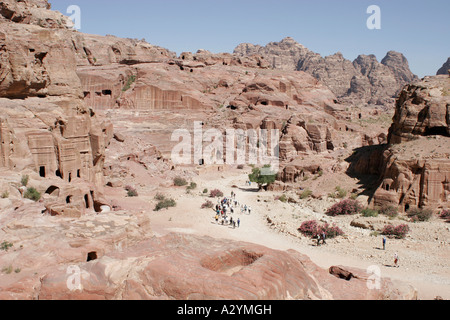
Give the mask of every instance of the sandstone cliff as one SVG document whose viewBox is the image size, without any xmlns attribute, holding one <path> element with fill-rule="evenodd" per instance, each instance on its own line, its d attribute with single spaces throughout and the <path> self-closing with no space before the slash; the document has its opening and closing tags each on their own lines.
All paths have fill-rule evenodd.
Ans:
<svg viewBox="0 0 450 320">
<path fill-rule="evenodd" d="M 10 170 L 29 174 L 38 191 L 42 193 L 47 210 L 53 214 L 79 215 L 88 210 L 100 210 L 102 188 L 104 184 L 103 175 L 103 167 L 105 147 L 112 135 L 112 126 L 95 116 L 94 112 L 85 105 L 82 99 L 81 83 L 76 71 L 76 57 L 70 39 L 75 32 L 67 28 L 63 16 L 50 10 L 47 1 L 30 1 L 24 2 L 6 1 L 1 4 L 4 21 L 0 24 L 0 142 L 0 166 Z M 46 22 L 42 23 L 42 17 L 47 17 Z"/>
<path fill-rule="evenodd" d="M 393 105 L 395 97 L 405 84 L 418 79 L 409 69 L 408 61 L 401 53 L 390 51 L 379 63 L 374 55 L 360 55 L 353 63 L 342 56 L 339 52 L 331 56 L 323 57 L 311 51 L 298 43 L 293 39 L 288 37 L 279 42 L 272 42 L 264 46 L 248 44 L 241 44 L 235 48 L 234 53 L 240 56 L 246 56 L 252 54 L 258 54 L 263 56 L 271 63 L 273 68 L 292 71 L 296 70 L 308 72 L 329 87 L 338 98 L 347 103 L 356 104 Z"/>
<path fill-rule="evenodd" d="M 0 165 L 2 190 L 6 187 L 12 196 L 2 202 L 0 238 L 13 242 L 14 249 L 0 252 L 3 264 L 19 268 L 14 272 L 0 274 L 0 299 L 308 299 L 415 299 L 416 290 L 383 278 L 381 290 L 368 290 L 367 285 L 368 275 L 361 271 L 352 271 L 357 277 L 349 282 L 333 276 L 296 251 L 282 252 L 247 243 L 171 234 L 165 237 L 152 237 L 148 212 L 109 211 L 110 205 L 102 197 L 106 173 L 120 180 L 123 172 L 122 161 L 135 161 L 143 171 L 157 171 L 148 158 L 162 158 L 158 150 L 170 151 L 170 133 L 176 128 L 190 127 L 194 121 L 202 121 L 205 127 L 254 129 L 275 128 L 282 130 L 282 157 L 287 163 L 302 156 L 323 154 L 352 142 L 345 139 L 356 135 L 354 144 L 360 146 L 372 139 L 362 138 L 361 127 L 346 125 L 344 120 L 352 118 L 352 113 L 336 102 L 336 95 L 306 72 L 270 70 L 270 61 L 258 54 L 242 57 L 226 54 L 212 54 L 202 50 L 195 54 L 185 53 L 178 58 L 168 50 L 136 40 L 84 35 L 70 29 L 70 23 L 59 14 L 52 12 L 47 0 L 5 1 L 0 4 L 1 21 L 0 32 Z M 36 203 L 22 199 L 20 181 L 23 174 L 29 174 L 29 184 L 43 193 L 42 201 Z M 72 291 L 68 284 L 68 271 L 78 268 L 82 287 Z M 109 119 L 114 119 L 126 136 L 115 134 Z M 116 141 L 112 150 L 105 151 L 113 135 Z M 286 179 L 295 179 L 300 167 L 294 170 Z M 142 174 L 145 184 L 153 177 Z M 77 219 L 59 219 L 53 215 L 59 215 Z M 164 170 L 173 170 L 167 162 Z"/>
<path fill-rule="evenodd" d="M 367 150 L 361 149 L 358 155 L 359 159 L 352 164 L 351 171 L 355 172 L 378 175 L 380 179 L 373 196 L 373 205 L 378 206 L 384 206 L 391 205 L 399 208 L 402 213 L 413 208 L 425 208 L 435 210 L 447 208 L 450 198 L 450 189 L 449 185 L 450 177 L 450 140 L 449 95 L 450 81 L 447 75 L 424 78 L 405 87 L 397 101 L 395 114 L 388 138 L 388 145 L 378 147 L 373 150 Z"/>
</svg>

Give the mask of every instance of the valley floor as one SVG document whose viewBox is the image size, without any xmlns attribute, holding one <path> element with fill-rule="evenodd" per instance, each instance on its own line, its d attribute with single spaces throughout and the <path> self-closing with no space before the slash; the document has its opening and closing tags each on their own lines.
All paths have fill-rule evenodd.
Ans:
<svg viewBox="0 0 450 320">
<path fill-rule="evenodd" d="M 194 191 L 187 193 L 184 187 L 169 187 L 162 189 L 141 190 L 139 197 L 121 204 L 124 210 L 141 210 L 150 216 L 152 230 L 157 237 L 171 232 L 201 235 L 260 244 L 273 249 L 284 250 L 293 249 L 307 255 L 319 266 L 326 269 L 335 265 L 357 267 L 365 270 L 372 265 L 378 267 L 382 276 L 412 284 L 418 291 L 419 299 L 429 300 L 439 296 L 445 299 L 450 299 L 450 236 L 449 225 L 436 218 L 429 222 L 410 224 L 411 231 L 405 240 L 388 239 L 386 250 L 382 250 L 382 236 L 373 236 L 369 230 L 351 227 L 350 222 L 356 217 L 341 217 L 333 218 L 326 216 L 323 212 L 332 202 L 317 200 L 301 200 L 296 204 L 283 203 L 275 199 L 282 192 L 258 192 L 252 187 L 246 186 L 248 173 L 241 170 L 231 170 L 223 172 L 204 174 L 193 179 L 198 185 Z M 234 228 L 217 224 L 214 218 L 215 212 L 211 209 L 201 209 L 201 205 L 210 199 L 201 192 L 206 188 L 210 190 L 217 188 L 224 192 L 225 196 L 230 196 L 232 191 L 236 193 L 236 200 L 253 208 L 251 214 L 234 212 L 234 220 L 241 219 L 240 227 Z M 302 236 L 297 230 L 303 221 L 314 220 L 335 223 L 345 232 L 345 236 L 328 240 L 326 245 L 317 246 L 316 242 Z M 155 203 L 154 197 L 157 192 L 176 199 L 177 207 L 157 212 L 153 211 Z M 397 251 L 400 258 L 399 268 L 394 267 L 394 255 Z M 405 223 L 400 216 L 392 224 Z M 372 218 L 378 220 L 385 218 Z"/>
</svg>

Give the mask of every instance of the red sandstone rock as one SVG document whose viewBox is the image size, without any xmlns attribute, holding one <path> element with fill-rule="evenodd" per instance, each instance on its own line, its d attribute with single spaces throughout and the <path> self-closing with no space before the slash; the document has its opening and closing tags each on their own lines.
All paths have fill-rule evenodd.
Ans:
<svg viewBox="0 0 450 320">
<path fill-rule="evenodd" d="M 369 56 L 361 55 L 353 62 L 344 58 L 340 52 L 330 56 L 322 57 L 306 48 L 288 36 L 280 42 L 271 42 L 264 47 L 250 44 L 241 44 L 235 48 L 234 53 L 242 57 L 257 54 L 263 56 L 271 64 L 273 68 L 287 71 L 298 70 L 307 72 L 328 86 L 336 96 L 342 100 L 351 104 L 362 103 L 367 104 L 393 104 L 395 96 L 405 84 L 418 79 L 409 69 L 408 61 L 402 54 L 392 51 L 388 52 L 385 58 L 379 63 L 373 54 Z"/>
<path fill-rule="evenodd" d="M 124 299 L 147 299 L 206 300 L 215 299 L 238 300 L 319 299 L 381 299 L 388 296 L 392 299 L 415 299 L 415 289 L 396 291 L 398 287 L 387 279 L 382 279 L 382 290 L 370 290 L 366 285 L 366 280 L 360 275 L 354 280 L 347 283 L 330 275 L 324 270 L 319 269 L 305 256 L 294 251 L 282 252 L 251 244 L 172 234 L 163 238 L 154 238 L 123 251 L 104 256 L 98 260 L 78 265 L 81 271 L 81 290 L 70 291 L 67 287 L 67 272 L 62 269 L 43 277 L 38 293 L 39 299 Z"/>
</svg>

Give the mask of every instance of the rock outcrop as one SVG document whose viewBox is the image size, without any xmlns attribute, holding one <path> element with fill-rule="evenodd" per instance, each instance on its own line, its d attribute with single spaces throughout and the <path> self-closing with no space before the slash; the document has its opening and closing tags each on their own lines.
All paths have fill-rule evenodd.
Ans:
<svg viewBox="0 0 450 320">
<path fill-rule="evenodd" d="M 126 46 L 142 53 L 129 54 L 128 58 L 112 59 L 120 43 L 130 41 L 109 36 L 105 37 L 79 34 L 76 42 L 84 45 L 83 52 L 91 53 L 91 61 L 95 57 L 95 63 L 90 63 L 82 53 L 77 54 L 77 73 L 81 80 L 85 103 L 91 108 L 98 111 L 115 109 L 116 113 L 134 112 L 134 122 L 159 120 L 155 125 L 154 134 L 145 138 L 160 150 L 165 157 L 169 157 L 175 144 L 169 140 L 172 131 L 180 128 L 192 130 L 194 121 L 201 119 L 206 128 L 264 129 L 269 121 L 274 129 L 285 130 L 282 135 L 280 149 L 282 161 L 288 162 L 299 156 L 312 153 L 323 153 L 347 144 L 354 147 L 380 142 L 378 138 L 383 133 L 379 127 L 377 133 L 355 124 L 350 131 L 343 121 L 362 117 L 362 113 L 354 114 L 348 106 L 337 104 L 336 97 L 328 88 L 306 72 L 273 70 L 269 59 L 249 47 L 245 56 L 234 54 L 213 54 L 205 50 L 200 50 L 195 53 L 183 52 L 177 58 L 169 51 L 140 42 Z M 358 137 L 349 143 L 347 136 L 341 137 L 339 131 L 349 132 Z M 299 121 L 292 123 L 292 114 L 297 114 Z M 149 47 L 147 51 L 138 50 L 134 47 Z M 297 137 L 298 130 L 304 133 Z M 355 68 L 350 62 L 348 68 Z M 136 114 L 142 119 L 137 121 Z M 298 44 L 298 51 L 303 48 Z M 182 118 L 175 116 L 183 114 Z"/>
<path fill-rule="evenodd" d="M 136 237 L 140 232 L 135 217 L 122 217 L 115 223 L 107 217 L 94 221 L 79 221 L 79 227 L 81 233 L 98 232 L 109 225 L 109 235 L 99 235 L 99 239 L 108 240 L 95 242 L 78 238 L 71 239 L 69 248 L 62 240 L 65 236 L 54 238 L 58 240 L 49 246 L 57 255 L 53 258 L 42 259 L 38 254 L 45 258 L 50 255 L 40 251 L 33 254 L 24 246 L 16 255 L 15 263 L 30 263 L 38 258 L 35 266 L 23 267 L 20 273 L 10 277 L 16 278 L 13 282 L 3 281 L 0 275 L 0 299 L 77 300 L 227 300 L 345 300 L 349 299 L 368 300 L 389 299 L 394 300 L 417 299 L 417 291 L 411 286 L 385 278 L 380 279 L 380 289 L 372 290 L 367 287 L 369 276 L 363 270 L 350 269 L 355 278 L 348 281 L 337 278 L 317 266 L 307 257 L 294 250 L 280 251 L 254 244 L 187 235 L 171 234 L 163 237 L 137 241 L 130 237 L 124 238 L 117 225 L 128 220 L 128 232 Z M 42 229 L 50 227 L 45 221 L 40 221 Z M 4 261 L 9 261 L 13 253 L 4 255 Z M 46 260 L 47 266 L 37 269 Z M 64 229 L 53 225 L 54 230 Z M 77 230 L 71 227 L 72 233 Z"/>
<path fill-rule="evenodd" d="M 0 2 L 0 22 L 10 22 L 35 25 L 45 28 L 60 29 L 67 29 L 72 27 L 73 25 L 72 21 L 67 17 L 56 11 L 49 10 L 51 7 L 47 0 L 23 0 L 19 1 L 15 0 L 4 0 Z"/>
<path fill-rule="evenodd" d="M 450 56 L 448 59 L 443 65 L 437 72 L 437 75 L 447 75 L 449 74 L 450 66 Z"/>
<path fill-rule="evenodd" d="M 48 211 L 54 214 L 61 214 L 80 215 L 88 209 L 99 209 L 102 188 L 104 184 L 103 169 L 105 148 L 112 135 L 112 125 L 96 117 L 94 112 L 85 105 L 82 99 L 81 83 L 76 70 L 76 58 L 71 38 L 75 32 L 61 25 L 54 26 L 50 22 L 57 13 L 50 11 L 47 1 L 2 2 L 2 15 L 9 20 L 0 24 L 0 156 L 0 166 L 13 171 L 29 171 L 36 183 L 39 192 L 53 194 L 55 190 L 61 190 L 60 195 L 45 200 Z M 37 23 L 41 17 L 48 14 L 50 25 Z"/>
<path fill-rule="evenodd" d="M 424 78 L 405 87 L 397 101 L 396 110 L 392 125 L 389 131 L 388 142 L 386 146 L 378 146 L 364 152 L 357 152 L 359 160 L 352 163 L 350 171 L 375 175 L 381 178 L 373 196 L 373 206 L 397 206 L 402 213 L 413 208 L 425 208 L 434 210 L 446 208 L 450 199 L 450 135 L 449 100 L 450 81 L 447 75 Z"/>
<path fill-rule="evenodd" d="M 396 110 L 392 125 L 389 132 L 389 143 L 395 144 L 407 141 L 415 140 L 419 137 L 440 135 L 441 136 L 450 137 L 449 98 L 450 93 L 449 88 L 449 81 L 448 77 L 442 76 L 436 77 L 428 77 L 421 81 L 413 83 L 404 88 L 397 101 Z"/>
<path fill-rule="evenodd" d="M 379 63 L 374 55 L 360 55 L 353 63 L 343 57 L 340 52 L 330 56 L 324 57 L 307 49 L 289 36 L 280 42 L 271 42 L 264 47 L 250 44 L 241 44 L 235 48 L 234 53 L 240 56 L 246 56 L 254 54 L 258 54 L 264 57 L 271 63 L 273 68 L 289 71 L 297 70 L 309 73 L 329 87 L 336 96 L 344 102 L 354 104 L 393 105 L 396 96 L 403 86 L 418 78 L 410 71 L 407 59 L 400 53 L 393 51 L 389 52 Z"/>
</svg>

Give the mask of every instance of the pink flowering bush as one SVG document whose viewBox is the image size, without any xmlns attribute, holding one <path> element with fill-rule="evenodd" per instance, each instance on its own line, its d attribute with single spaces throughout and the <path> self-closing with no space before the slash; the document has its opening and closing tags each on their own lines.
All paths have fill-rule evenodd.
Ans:
<svg viewBox="0 0 450 320">
<path fill-rule="evenodd" d="M 443 210 L 440 214 L 439 216 L 442 220 L 443 219 L 447 220 L 447 222 L 450 222 L 450 211 L 449 209 L 445 209 L 447 210 Z"/>
<path fill-rule="evenodd" d="M 318 233 L 318 225 L 317 221 L 313 220 L 311 221 L 307 221 L 303 222 L 299 229 L 297 230 L 305 236 L 315 237 Z"/>
<path fill-rule="evenodd" d="M 335 238 L 335 237 L 344 235 L 344 232 L 338 227 L 334 225 L 330 226 L 327 222 L 323 225 L 319 225 L 317 221 L 313 220 L 303 222 L 299 229 L 297 230 L 305 236 L 313 237 L 313 238 L 318 236 L 316 235 L 321 235 L 325 232 L 326 238 Z"/>
<path fill-rule="evenodd" d="M 340 228 L 335 225 L 330 226 L 328 223 L 327 223 L 320 227 L 320 234 L 325 233 L 327 238 L 333 238 L 344 235 L 344 233 Z"/>
<path fill-rule="evenodd" d="M 405 224 L 403 224 L 395 227 L 392 225 L 386 225 L 382 231 L 382 233 L 383 235 L 392 236 L 398 239 L 402 239 L 406 237 L 410 230 L 409 226 Z"/>
<path fill-rule="evenodd" d="M 362 210 L 362 206 L 360 205 L 358 201 L 350 199 L 346 199 L 334 205 L 330 208 L 328 210 L 325 214 L 329 216 L 348 215 L 354 215 L 358 213 Z"/>
<path fill-rule="evenodd" d="M 206 202 L 202 204 L 201 209 L 210 209 L 214 207 L 213 201 L 212 203 L 210 200 L 207 200 Z"/>
<path fill-rule="evenodd" d="M 215 189 L 211 191 L 210 194 L 210 198 L 224 197 L 222 196 L 224 196 L 223 192 L 217 189 Z"/>
</svg>

